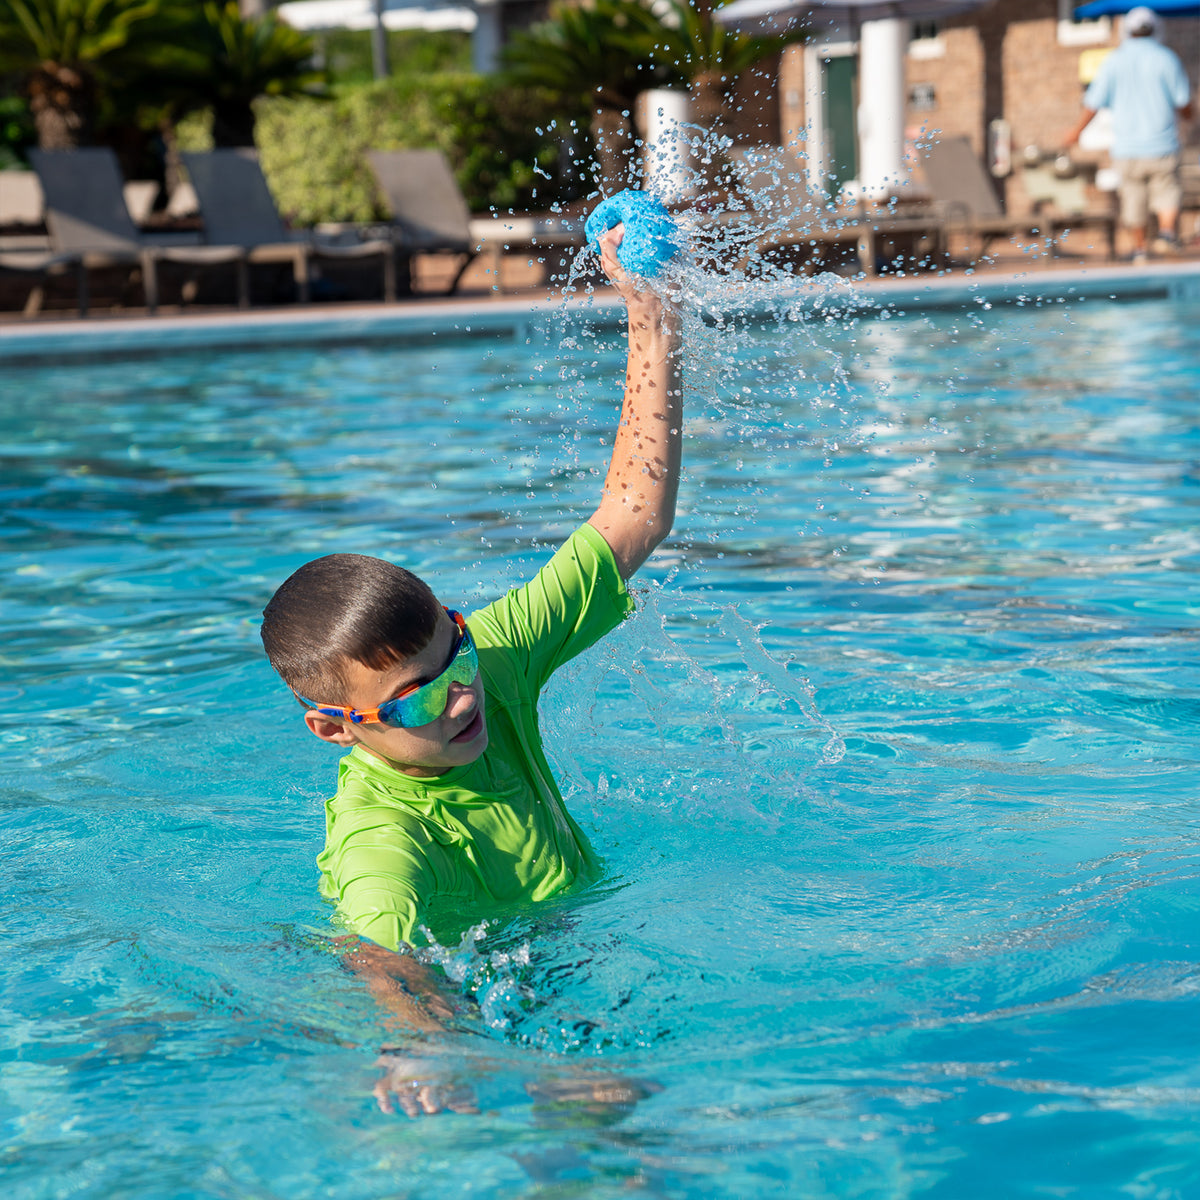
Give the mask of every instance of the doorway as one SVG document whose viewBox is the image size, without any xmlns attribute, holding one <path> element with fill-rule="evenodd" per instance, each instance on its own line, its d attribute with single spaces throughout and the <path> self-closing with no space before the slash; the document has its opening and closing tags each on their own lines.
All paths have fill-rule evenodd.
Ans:
<svg viewBox="0 0 1200 1200">
<path fill-rule="evenodd" d="M 807 135 L 808 182 L 811 190 L 836 197 L 845 184 L 856 179 L 859 167 L 857 118 L 858 100 L 858 48 L 855 42 L 811 45 L 805 48 L 805 92 Z"/>
<path fill-rule="evenodd" d="M 827 59 L 824 63 L 824 89 L 826 97 L 826 121 L 827 149 L 826 186 L 831 197 L 835 197 L 845 183 L 858 178 L 857 122 L 858 98 L 858 56 L 848 55 Z"/>
</svg>

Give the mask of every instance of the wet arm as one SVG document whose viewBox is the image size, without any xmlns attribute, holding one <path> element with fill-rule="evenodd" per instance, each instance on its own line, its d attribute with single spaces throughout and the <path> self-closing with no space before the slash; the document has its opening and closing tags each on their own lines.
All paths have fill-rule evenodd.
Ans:
<svg viewBox="0 0 1200 1200">
<path fill-rule="evenodd" d="M 389 1113 L 399 1108 L 409 1117 L 435 1114 L 445 1109 L 462 1113 L 478 1111 L 471 1089 L 460 1080 L 446 1077 L 439 1057 L 447 1031 L 447 1025 L 454 1015 L 454 1005 L 435 973 L 409 955 L 393 952 L 369 942 L 349 938 L 343 953 L 343 963 L 364 981 L 371 995 L 387 1014 L 383 1024 L 395 1034 L 395 1043 L 382 1046 L 376 1066 L 383 1072 L 372 1090 L 381 1111 Z"/>
<path fill-rule="evenodd" d="M 436 974 L 409 955 L 394 952 L 367 941 L 352 939 L 342 955 L 342 962 L 364 982 L 369 993 L 386 1013 L 385 1026 L 401 1035 L 443 1033 L 454 1012 L 452 1001 L 440 988 Z"/>
<path fill-rule="evenodd" d="M 615 255 L 622 231 L 619 225 L 601 238 L 601 264 L 626 303 L 628 314 L 628 352 L 624 400 L 599 507 L 589 519 L 612 549 L 623 579 L 630 578 L 669 532 L 674 521 L 681 457 L 682 403 L 679 320 L 673 309 L 652 291 L 638 291 L 619 263 Z"/>
</svg>

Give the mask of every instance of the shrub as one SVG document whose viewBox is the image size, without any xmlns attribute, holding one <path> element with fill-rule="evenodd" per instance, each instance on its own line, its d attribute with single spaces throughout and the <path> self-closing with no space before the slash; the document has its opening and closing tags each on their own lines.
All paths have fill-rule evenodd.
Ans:
<svg viewBox="0 0 1200 1200">
<path fill-rule="evenodd" d="M 36 144 L 36 134 L 32 117 L 23 98 L 16 96 L 0 96 L 0 170 L 18 168 L 24 165 L 25 151 Z"/>
<path fill-rule="evenodd" d="M 547 91 L 503 85 L 491 77 L 461 74 L 396 77 L 376 83 L 345 88 L 326 101 L 303 98 L 260 98 L 256 136 L 263 167 L 281 210 L 296 224 L 310 225 L 323 221 L 363 222 L 386 217 L 365 157 L 368 149 L 438 148 L 449 158 L 471 210 L 549 207 L 587 193 L 592 188 L 588 158 L 577 159 L 572 122 L 580 119 Z"/>
</svg>

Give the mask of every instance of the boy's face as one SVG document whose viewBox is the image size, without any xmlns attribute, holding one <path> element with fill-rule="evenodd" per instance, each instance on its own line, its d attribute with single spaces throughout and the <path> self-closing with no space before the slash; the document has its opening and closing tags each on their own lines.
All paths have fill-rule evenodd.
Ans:
<svg viewBox="0 0 1200 1200">
<path fill-rule="evenodd" d="M 316 736 L 344 747 L 359 744 L 404 774 L 430 777 L 475 761 L 485 752 L 488 742 L 482 683 L 478 673 L 470 685 L 451 682 L 443 715 L 428 724 L 407 729 L 380 724 L 355 724 L 345 718 L 333 718 L 310 709 L 305 716 L 306 724 Z M 431 639 L 422 651 L 380 672 L 354 661 L 344 671 L 348 687 L 337 703 L 357 709 L 375 708 L 411 687 L 432 681 L 448 667 L 458 639 L 458 627 L 444 611 Z"/>
</svg>

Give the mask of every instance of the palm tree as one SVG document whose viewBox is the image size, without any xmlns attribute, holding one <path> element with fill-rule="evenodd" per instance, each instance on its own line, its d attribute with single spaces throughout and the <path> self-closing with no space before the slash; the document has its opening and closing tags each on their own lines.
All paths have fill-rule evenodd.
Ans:
<svg viewBox="0 0 1200 1200">
<path fill-rule="evenodd" d="M 259 96 L 319 95 L 326 79 L 323 72 L 311 68 L 314 46 L 312 38 L 286 25 L 272 10 L 258 17 L 243 17 L 236 0 L 221 3 L 210 0 L 203 5 L 196 23 L 195 66 L 191 75 L 182 81 L 193 106 L 211 106 L 213 114 L 213 139 L 217 146 L 254 146 L 255 121 L 253 102 Z"/>
<path fill-rule="evenodd" d="M 514 82 L 545 87 L 566 97 L 581 97 L 590 105 L 591 129 L 601 167 L 601 189 L 607 192 L 620 189 L 628 176 L 627 161 L 635 142 L 631 113 L 638 93 L 651 87 L 688 86 L 692 90 L 694 119 L 705 128 L 716 128 L 723 113 L 729 87 L 740 73 L 806 36 L 801 28 L 781 36 L 755 37 L 731 31 L 713 21 L 708 0 L 667 0 L 651 7 L 651 0 L 595 0 L 589 5 L 556 7 L 550 20 L 514 38 L 502 55 L 506 74 Z"/>
<path fill-rule="evenodd" d="M 799 23 L 782 35 L 756 36 L 743 34 L 713 21 L 711 5 L 705 0 L 665 0 L 669 7 L 663 19 L 666 38 L 664 49 L 691 90 L 693 115 L 697 124 L 708 130 L 716 130 L 723 120 L 730 87 L 740 75 L 760 63 L 776 56 L 788 45 L 805 40 L 808 30 Z"/>
<path fill-rule="evenodd" d="M 677 79 L 670 61 L 657 53 L 663 32 L 661 22 L 642 0 L 596 0 L 587 6 L 561 4 L 552 10 L 550 19 L 514 36 L 501 54 L 506 79 L 520 86 L 545 88 L 573 102 L 581 101 L 587 106 L 591 133 L 600 167 L 600 187 L 608 193 L 624 187 L 635 136 L 631 113 L 639 92 Z"/>
<path fill-rule="evenodd" d="M 0 70 L 21 78 L 41 149 L 71 149 L 90 140 L 101 90 L 118 86 L 150 62 L 169 55 L 192 11 L 182 0 L 0 0 Z"/>
</svg>

